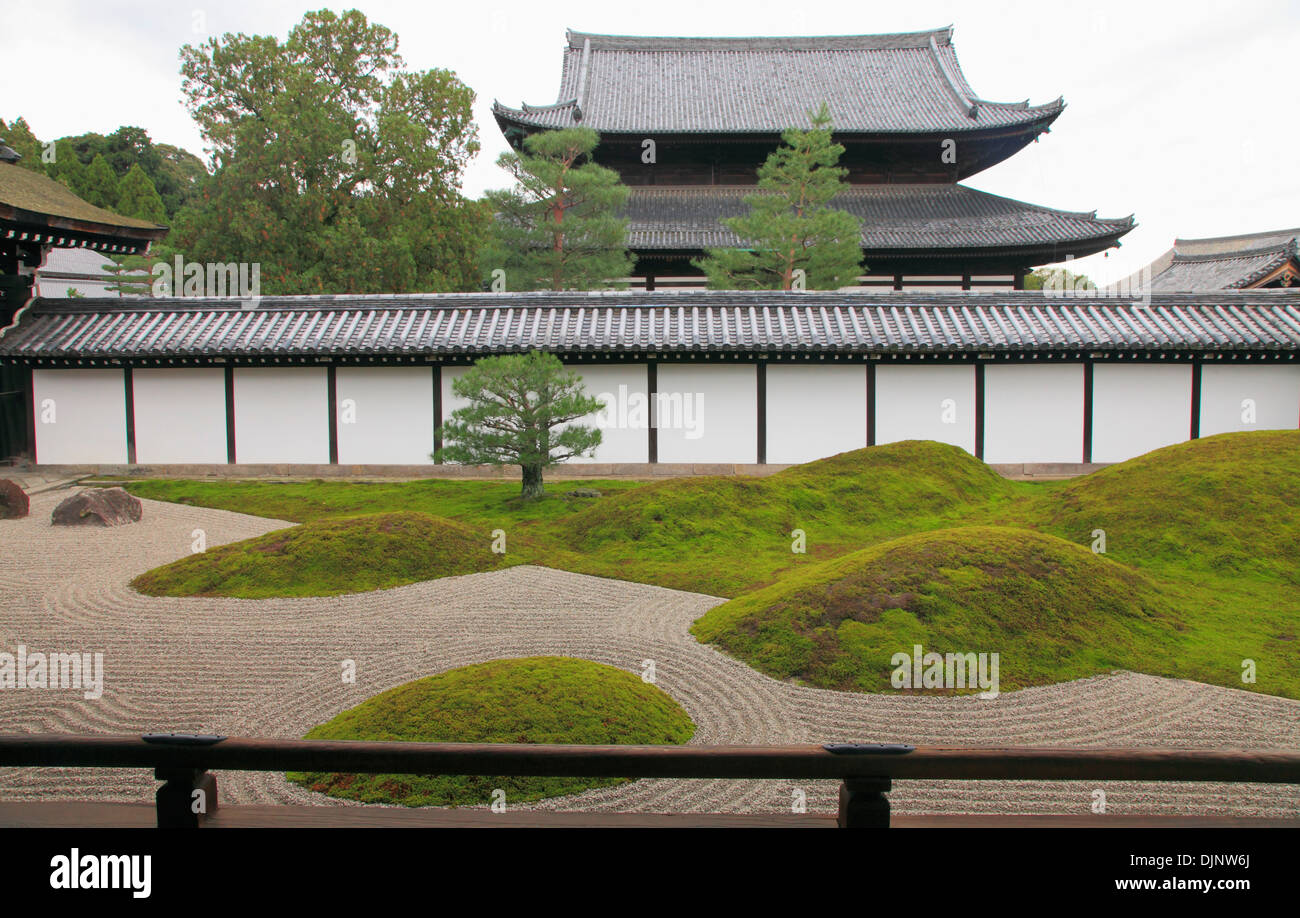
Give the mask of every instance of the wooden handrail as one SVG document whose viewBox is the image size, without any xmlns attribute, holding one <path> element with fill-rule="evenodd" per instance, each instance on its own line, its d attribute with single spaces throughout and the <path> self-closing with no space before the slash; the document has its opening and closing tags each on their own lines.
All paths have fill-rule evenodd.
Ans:
<svg viewBox="0 0 1300 918">
<path fill-rule="evenodd" d="M 0 766 L 46 766 L 200 768 L 242 771 L 313 771 L 374 773 L 659 778 L 748 778 L 752 779 L 886 777 L 895 779 L 1034 780 L 1099 780 L 1300 783 L 1300 750 L 1221 750 L 1138 748 L 920 746 L 903 753 L 836 753 L 814 744 L 769 746 L 705 745 L 610 746 L 332 741 L 229 737 L 210 745 L 155 743 L 133 735 L 0 734 Z"/>
<path fill-rule="evenodd" d="M 1300 751 L 1058 747 L 880 746 L 875 745 L 685 746 L 478 744 L 297 740 L 224 737 L 21 734 L 0 736 L 0 766 L 151 768 L 163 783 L 156 795 L 159 826 L 196 826 L 216 808 L 217 787 L 209 770 L 649 778 L 841 779 L 838 825 L 888 827 L 890 818 L 887 795 L 895 779 L 1018 780 L 1092 780 L 1283 783 L 1300 784 Z M 204 801 L 200 812 L 193 806 L 196 796 Z"/>
</svg>

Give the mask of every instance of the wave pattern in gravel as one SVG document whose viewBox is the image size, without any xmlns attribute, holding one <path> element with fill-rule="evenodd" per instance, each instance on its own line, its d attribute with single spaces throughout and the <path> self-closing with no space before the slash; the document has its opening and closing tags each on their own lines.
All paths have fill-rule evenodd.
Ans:
<svg viewBox="0 0 1300 918">
<path fill-rule="evenodd" d="M 65 493 L 34 496 L 30 518 L 0 523 L 0 649 L 104 653 L 104 696 L 88 700 L 75 690 L 0 690 L 0 732 L 194 732 L 293 738 L 370 696 L 419 677 L 495 658 L 546 654 L 581 657 L 638 673 L 652 659 L 658 685 L 683 705 L 698 726 L 693 743 L 877 742 L 1300 748 L 1300 701 L 1124 672 L 1002 695 L 995 700 L 854 694 L 779 683 L 690 637 L 689 624 L 722 600 L 702 595 L 528 566 L 341 597 L 266 600 L 145 598 L 128 585 L 134 575 L 187 554 L 199 528 L 210 546 L 259 535 L 292 524 L 215 510 L 145 500 L 144 521 L 112 530 L 52 528 L 48 514 Z M 811 812 L 834 812 L 836 783 L 655 779 L 539 802 L 536 809 L 662 812 L 787 812 L 800 794 Z M 897 782 L 891 798 L 895 811 L 911 813 L 1088 813 L 1096 786 L 1090 782 Z M 1140 783 L 1103 784 L 1110 813 L 1205 814 L 1280 816 L 1300 813 L 1300 787 Z M 5 799 L 151 800 L 156 784 L 145 770 L 0 769 L 0 795 Z M 351 805 L 302 790 L 274 774 L 224 773 L 218 778 L 223 802 Z M 342 681 L 343 660 L 356 663 L 357 684 Z"/>
</svg>

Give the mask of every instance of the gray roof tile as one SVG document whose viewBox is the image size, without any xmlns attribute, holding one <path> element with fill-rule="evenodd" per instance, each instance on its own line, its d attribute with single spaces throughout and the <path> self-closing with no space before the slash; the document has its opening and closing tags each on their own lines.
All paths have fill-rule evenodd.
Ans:
<svg viewBox="0 0 1300 918">
<path fill-rule="evenodd" d="M 1027 103 L 997 103 L 979 99 L 962 74 L 951 40 L 951 28 L 931 31 L 885 35 L 760 38 L 681 38 L 610 36 L 569 31 L 557 103 L 513 109 L 494 102 L 494 113 L 500 122 L 545 129 L 587 125 L 603 133 L 777 133 L 787 128 L 808 126 L 808 111 L 827 101 L 838 133 L 963 133 L 1039 122 L 1044 129 L 1065 108 L 1062 100 L 1031 108 Z"/>
<path fill-rule="evenodd" d="M 1075 243 L 1083 241 L 1109 242 L 1130 231 L 1135 224 L 1132 217 L 1105 219 L 1090 213 L 1065 212 L 1001 197 L 954 184 L 885 184 L 853 186 L 832 203 L 862 220 L 862 245 L 868 251 L 918 250 L 925 253 L 976 247 L 990 249 Z M 743 199 L 756 191 L 751 186 L 640 186 L 632 188 L 622 214 L 629 219 L 628 246 L 636 251 L 696 249 L 739 246 L 740 240 L 718 220 L 743 215 L 748 209 Z"/>
<path fill-rule="evenodd" d="M 205 359 L 217 357 L 406 356 L 459 357 L 540 349 L 562 352 L 687 354 L 721 352 L 804 353 L 1145 351 L 1300 351 L 1300 289 L 1155 295 L 1148 307 L 1119 300 L 1051 297 L 1040 292 L 896 293 L 748 293 L 697 291 L 586 294 L 551 293 L 264 297 L 252 308 L 230 299 L 166 298 L 38 299 L 0 336 L 0 361 L 43 359 Z"/>
</svg>

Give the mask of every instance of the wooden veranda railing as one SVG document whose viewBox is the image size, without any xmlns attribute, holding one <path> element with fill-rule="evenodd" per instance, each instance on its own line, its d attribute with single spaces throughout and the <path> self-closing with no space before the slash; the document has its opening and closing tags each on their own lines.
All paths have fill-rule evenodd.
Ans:
<svg viewBox="0 0 1300 918">
<path fill-rule="evenodd" d="M 127 768 L 152 768 L 163 783 L 156 793 L 157 824 L 161 827 L 196 827 L 202 821 L 193 804 L 199 790 L 208 816 L 217 809 L 217 785 L 210 769 L 235 771 L 716 779 L 836 779 L 840 781 L 838 825 L 842 827 L 888 827 L 891 821 L 887 795 L 894 779 L 1150 781 L 1300 784 L 1300 752 L 1292 750 L 1209 750 L 1144 748 L 970 747 L 845 744 L 762 746 L 713 745 L 605 746 L 367 742 L 261 739 L 180 734 L 104 735 L 0 734 L 0 766 Z"/>
</svg>

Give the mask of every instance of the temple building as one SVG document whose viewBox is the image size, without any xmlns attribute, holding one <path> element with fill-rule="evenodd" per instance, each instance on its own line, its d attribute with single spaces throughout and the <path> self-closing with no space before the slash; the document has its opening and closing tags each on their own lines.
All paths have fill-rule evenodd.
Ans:
<svg viewBox="0 0 1300 918">
<path fill-rule="evenodd" d="M 971 189 L 960 182 L 1008 158 L 1047 131 L 1066 106 L 1061 98 L 1039 106 L 979 99 L 962 74 L 952 42 L 951 28 L 927 32 L 857 36 L 760 38 L 664 38 L 568 33 L 557 103 L 513 109 L 494 102 L 494 115 L 507 140 L 517 148 L 531 132 L 587 125 L 602 136 L 594 159 L 617 172 L 632 189 L 624 212 L 629 221 L 629 245 L 637 257 L 634 287 L 699 286 L 703 279 L 691 263 L 709 248 L 741 244 L 719 220 L 745 213 L 744 197 L 755 190 L 757 169 L 780 143 L 783 129 L 809 127 L 809 111 L 828 104 L 851 189 L 833 203 L 861 218 L 866 271 L 861 284 L 886 290 L 1021 289 L 1024 275 L 1036 267 L 1113 248 L 1135 225 L 1132 217 L 1108 219 L 1021 202 Z"/>
<path fill-rule="evenodd" d="M 83 250 L 104 255 L 146 255 L 151 244 L 165 237 L 168 228 L 116 214 L 86 202 L 60 183 L 40 173 L 17 165 L 20 156 L 0 140 L 0 335 L 35 295 L 39 270 L 45 266 L 50 252 L 57 249 Z M 0 460 L 30 453 L 34 436 L 30 370 L 0 361 Z M 50 278 L 55 283 L 66 278 Z M 63 294 L 70 284 L 64 283 Z"/>
<path fill-rule="evenodd" d="M 1145 283 L 1154 291 L 1164 292 L 1289 287 L 1300 287 L 1300 228 L 1223 237 L 1175 240 L 1173 247 L 1141 272 L 1129 279 L 1130 286 Z"/>
</svg>

